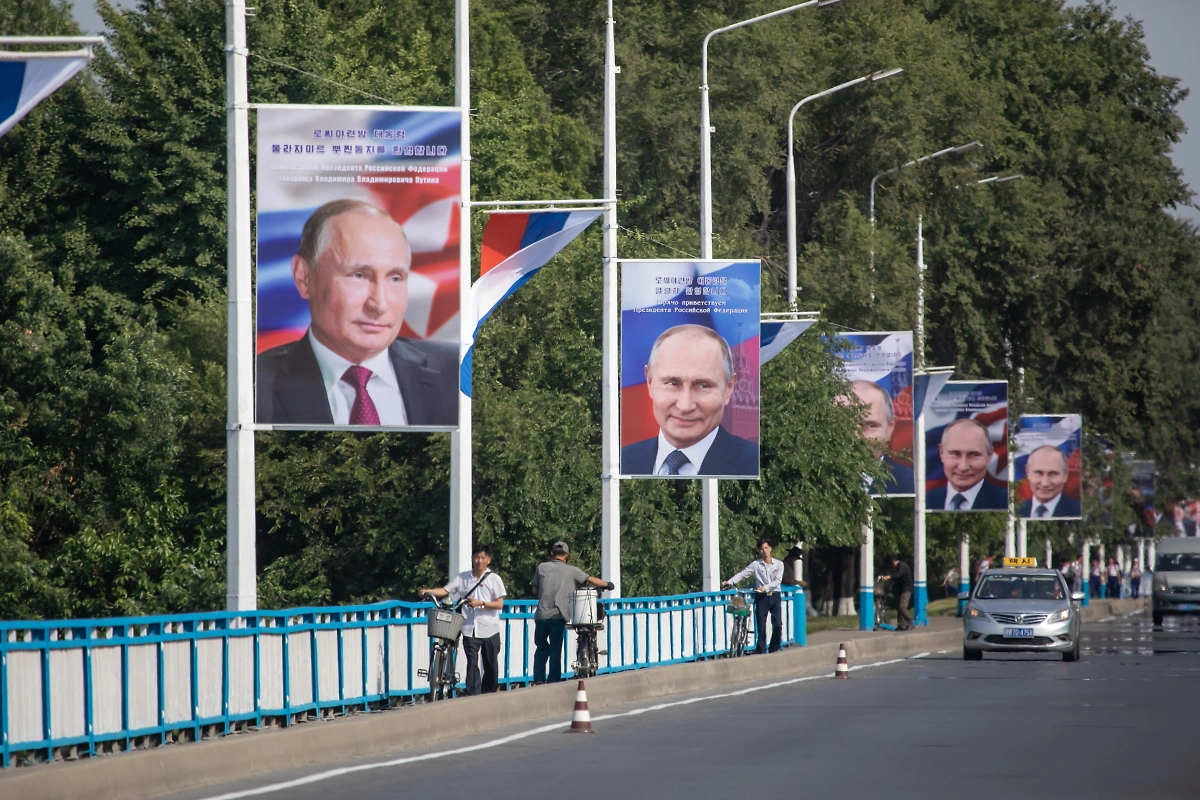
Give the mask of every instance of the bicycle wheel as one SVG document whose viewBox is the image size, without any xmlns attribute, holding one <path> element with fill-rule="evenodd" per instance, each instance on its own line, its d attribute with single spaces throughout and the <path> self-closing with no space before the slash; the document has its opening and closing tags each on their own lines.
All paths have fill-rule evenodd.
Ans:
<svg viewBox="0 0 1200 800">
<path fill-rule="evenodd" d="M 598 648 L 598 635 L 594 630 L 589 638 L 588 647 L 590 666 L 589 678 L 597 674 L 599 665 L 598 660 L 599 655 Z"/>
<path fill-rule="evenodd" d="M 444 647 L 442 662 L 438 685 L 438 699 L 447 699 L 453 697 L 456 685 L 455 664 L 455 656 L 457 649 L 456 644 L 446 643 Z"/>
<path fill-rule="evenodd" d="M 729 657 L 736 658 L 744 655 L 746 644 L 748 640 L 748 618 L 743 616 L 736 616 L 734 620 L 733 630 L 731 633 L 729 645 Z"/>
<path fill-rule="evenodd" d="M 434 645 L 431 656 L 428 674 L 430 686 L 428 699 L 432 701 L 441 699 L 441 691 L 442 675 L 444 667 L 445 653 L 442 645 L 440 643 Z"/>
</svg>

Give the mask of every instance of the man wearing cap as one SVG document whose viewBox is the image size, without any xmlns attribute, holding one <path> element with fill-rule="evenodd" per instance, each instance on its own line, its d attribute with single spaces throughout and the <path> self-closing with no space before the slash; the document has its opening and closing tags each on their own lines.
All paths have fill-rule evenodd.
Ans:
<svg viewBox="0 0 1200 800">
<path fill-rule="evenodd" d="M 558 541 L 551 548 L 551 560 L 538 564 L 532 580 L 532 591 L 539 601 L 534 614 L 535 626 L 534 684 L 562 681 L 562 655 L 566 624 L 569 614 L 570 595 L 577 587 L 587 584 L 610 591 L 615 588 L 614 584 L 588 575 L 582 570 L 567 563 L 569 548 L 565 542 Z M 547 661 L 550 670 L 547 676 Z"/>
</svg>

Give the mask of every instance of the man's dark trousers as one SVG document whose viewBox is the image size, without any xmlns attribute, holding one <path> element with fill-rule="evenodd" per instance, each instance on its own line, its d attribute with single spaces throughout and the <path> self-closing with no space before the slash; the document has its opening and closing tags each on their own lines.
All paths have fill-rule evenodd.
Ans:
<svg viewBox="0 0 1200 800">
<path fill-rule="evenodd" d="M 897 629 L 904 630 L 911 628 L 913 624 L 913 617 L 909 605 L 912 596 L 912 592 L 903 592 L 898 595 L 898 604 Z"/>
<path fill-rule="evenodd" d="M 487 637 L 479 638 L 472 636 L 463 636 L 464 653 L 467 661 L 466 680 L 467 695 L 496 692 L 498 687 L 498 655 L 500 647 L 500 633 Z M 479 658 L 481 651 L 483 656 L 482 678 L 480 673 Z"/>
<path fill-rule="evenodd" d="M 767 640 L 765 634 L 766 619 L 769 611 L 772 621 L 772 625 L 769 652 L 777 652 L 780 648 L 782 626 L 781 603 L 780 592 L 776 591 L 769 594 L 763 593 L 755 593 L 755 614 L 757 638 L 756 653 L 767 653 Z"/>
<path fill-rule="evenodd" d="M 562 619 L 535 620 L 534 638 L 535 642 L 534 667 L 534 683 L 551 682 L 558 682 L 562 680 L 562 660 L 566 621 Z M 547 676 L 547 660 L 549 660 L 549 676 Z"/>
</svg>

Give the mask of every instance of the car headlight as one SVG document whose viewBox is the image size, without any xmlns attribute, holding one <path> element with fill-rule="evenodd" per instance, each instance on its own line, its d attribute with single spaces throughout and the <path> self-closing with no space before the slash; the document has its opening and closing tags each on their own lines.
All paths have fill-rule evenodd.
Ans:
<svg viewBox="0 0 1200 800">
<path fill-rule="evenodd" d="M 1071 615 L 1071 609 L 1064 609 L 1053 613 L 1047 618 L 1046 623 L 1054 623 L 1069 620 Z"/>
<path fill-rule="evenodd" d="M 1155 585 L 1155 591 L 1165 592 L 1169 590 L 1165 583 L 1162 583 Z"/>
<path fill-rule="evenodd" d="M 988 616 L 980 609 L 974 606 L 968 606 L 965 611 L 966 616 L 969 618 L 988 620 Z"/>
</svg>

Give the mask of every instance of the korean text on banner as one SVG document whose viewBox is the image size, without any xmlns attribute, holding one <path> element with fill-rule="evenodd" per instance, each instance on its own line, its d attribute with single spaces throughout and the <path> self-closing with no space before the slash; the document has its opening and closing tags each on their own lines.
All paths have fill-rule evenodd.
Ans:
<svg viewBox="0 0 1200 800">
<path fill-rule="evenodd" d="M 1017 516 L 1036 520 L 1081 519 L 1082 415 L 1020 415 L 1015 441 L 1017 449 L 1014 460 L 1014 490 Z"/>
<path fill-rule="evenodd" d="M 1008 455 L 1008 382 L 948 381 L 930 404 L 926 421 L 926 508 L 928 512 L 1007 511 L 1009 506 L 1007 477 Z"/>
<path fill-rule="evenodd" d="M 627 477 L 702 478 L 759 478 L 760 262 L 752 261 L 694 260 L 662 260 L 654 261 L 622 261 L 621 374 L 621 473 Z"/>
<path fill-rule="evenodd" d="M 833 339 L 832 345 L 842 361 L 845 376 L 858 400 L 865 406 L 862 431 L 890 470 L 890 477 L 883 487 L 883 493 L 890 497 L 914 496 L 913 448 L 912 444 L 914 411 L 913 382 L 913 332 L 895 332 L 842 333 Z M 880 487 L 873 482 L 867 489 L 872 494 L 880 494 Z"/>
<path fill-rule="evenodd" d="M 256 421 L 262 424 L 451 428 L 457 425 L 459 370 L 459 243 L 461 130 L 459 110 L 374 107 L 259 107 L 257 151 L 257 344 Z"/>
</svg>

